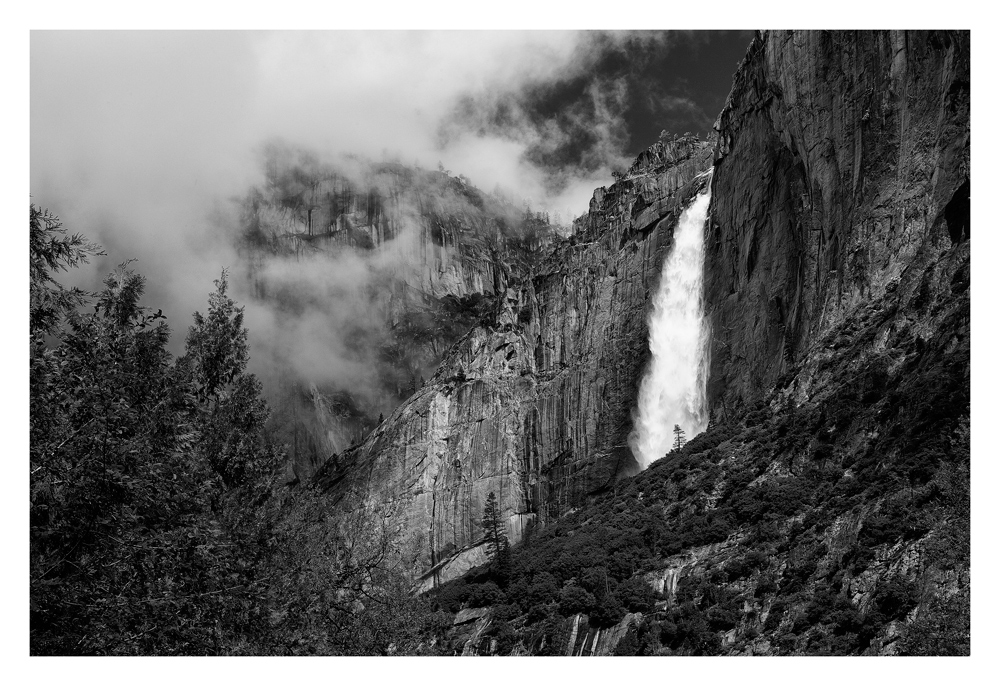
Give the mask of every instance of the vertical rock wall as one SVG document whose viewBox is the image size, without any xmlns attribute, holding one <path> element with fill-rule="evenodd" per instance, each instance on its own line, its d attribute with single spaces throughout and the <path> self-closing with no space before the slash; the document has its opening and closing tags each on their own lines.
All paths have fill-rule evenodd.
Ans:
<svg viewBox="0 0 1000 686">
<path fill-rule="evenodd" d="M 714 412 L 729 413 L 768 390 L 792 364 L 805 361 L 814 346 L 859 308 L 888 296 L 895 303 L 905 303 L 923 271 L 968 238 L 969 124 L 969 32 L 823 32 L 775 32 L 757 36 L 737 74 L 729 100 L 716 125 L 719 133 L 710 226 L 706 246 L 706 301 L 713 330 L 709 400 Z"/>
</svg>

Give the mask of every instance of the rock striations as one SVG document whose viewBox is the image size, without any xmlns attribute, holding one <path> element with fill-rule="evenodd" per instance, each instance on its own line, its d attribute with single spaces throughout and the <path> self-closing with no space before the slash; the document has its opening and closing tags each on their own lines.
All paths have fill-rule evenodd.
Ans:
<svg viewBox="0 0 1000 686">
<path fill-rule="evenodd" d="M 274 142 L 265 151 L 265 183 L 251 191 L 243 203 L 243 229 L 239 242 L 256 302 L 268 311 L 278 331 L 255 341 L 257 354 L 270 355 L 278 371 L 264 370 L 282 440 L 290 445 L 295 475 L 306 479 L 331 453 L 340 452 L 370 433 L 382 413 L 387 414 L 432 375 L 453 343 L 489 314 L 498 294 L 506 291 L 508 278 L 529 274 L 536 258 L 556 233 L 547 216 L 516 204 L 500 192 L 482 193 L 463 178 L 389 162 L 375 163 L 351 156 L 321 163 L 311 155 Z"/>
</svg>

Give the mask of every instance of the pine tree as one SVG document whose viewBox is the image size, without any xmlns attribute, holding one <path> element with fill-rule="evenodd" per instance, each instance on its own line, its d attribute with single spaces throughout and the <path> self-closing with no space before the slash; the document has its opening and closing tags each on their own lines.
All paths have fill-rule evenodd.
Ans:
<svg viewBox="0 0 1000 686">
<path fill-rule="evenodd" d="M 36 303 L 56 303 L 58 307 L 39 308 L 38 328 L 51 334 L 51 338 L 34 334 L 31 354 L 31 651 L 35 654 L 157 654 L 224 651 L 217 625 L 238 626 L 243 609 L 227 591 L 242 582 L 232 541 L 218 526 L 211 506 L 216 484 L 210 468 L 191 454 L 194 431 L 190 418 L 192 395 L 187 374 L 171 364 L 163 315 L 140 306 L 145 280 L 124 264 L 107 278 L 101 293 L 59 300 L 68 290 L 46 280 L 43 271 L 32 271 L 33 291 L 47 288 L 58 297 Z M 38 238 L 43 249 L 61 240 L 54 219 Z M 72 265 L 64 250 L 57 254 L 57 266 Z M 71 251 L 84 244 L 74 240 L 64 247 Z M 85 310 L 73 308 L 74 302 L 92 305 Z"/>
<path fill-rule="evenodd" d="M 199 417 L 200 451 L 229 488 L 243 485 L 266 486 L 280 463 L 280 450 L 267 439 L 265 428 L 269 412 L 260 381 L 252 374 L 245 371 L 249 358 L 248 331 L 243 325 L 243 310 L 227 295 L 228 275 L 224 269 L 221 278 L 215 281 L 216 291 L 209 296 L 208 314 L 194 313 L 194 325 L 190 327 L 186 343 L 186 353 L 179 363 L 189 369 L 199 398 Z"/>
<path fill-rule="evenodd" d="M 673 450 L 680 450 L 686 442 L 684 432 L 679 425 L 675 425 L 673 430 L 674 436 Z"/>
<path fill-rule="evenodd" d="M 490 556 L 493 561 L 502 561 L 506 559 L 509 552 L 509 542 L 506 535 L 506 528 L 502 518 L 495 493 L 490 491 L 485 504 L 482 524 L 489 547 Z"/>
<path fill-rule="evenodd" d="M 31 204 L 29 223 L 29 329 L 32 334 L 53 334 L 64 316 L 70 315 L 93 295 L 76 288 L 66 288 L 55 280 L 53 272 L 64 271 L 89 261 L 89 257 L 106 255 L 98 246 L 88 241 L 79 233 L 68 236 L 59 219 L 50 213 Z"/>
<path fill-rule="evenodd" d="M 262 433 L 266 412 L 257 380 L 241 371 L 246 363 L 245 332 L 222 288 L 211 300 L 209 316 L 196 322 L 198 356 L 174 362 L 167 348 L 169 332 L 162 313 L 141 305 L 146 280 L 125 263 L 105 280 L 103 290 L 92 294 L 59 285 L 52 274 L 78 265 L 101 250 L 78 235 L 67 237 L 56 218 L 32 206 L 30 221 L 30 553 L 31 653 L 36 654 L 129 654 L 222 653 L 237 642 L 262 632 L 265 588 L 255 565 L 261 540 L 267 541 L 258 496 L 266 494 L 278 453 Z M 251 521 L 254 526 L 232 526 L 240 516 Z M 224 484 L 256 489 L 238 488 L 226 493 Z"/>
<path fill-rule="evenodd" d="M 204 316 L 199 312 L 194 313 L 194 325 L 190 327 L 186 342 L 185 360 L 192 362 L 195 380 L 201 397 L 215 399 L 225 387 L 244 371 L 249 358 L 247 339 L 248 333 L 243 324 L 243 307 L 237 307 L 234 301 L 227 296 L 228 282 L 228 272 L 223 270 L 221 278 L 215 281 L 216 291 L 210 295 L 208 316 Z"/>
</svg>

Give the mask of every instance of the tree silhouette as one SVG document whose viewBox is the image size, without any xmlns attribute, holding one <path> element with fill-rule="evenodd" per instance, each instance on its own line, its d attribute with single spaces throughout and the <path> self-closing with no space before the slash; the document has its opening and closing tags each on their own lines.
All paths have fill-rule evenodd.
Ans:
<svg viewBox="0 0 1000 686">
<path fill-rule="evenodd" d="M 194 325 L 189 328 L 185 358 L 192 363 L 195 381 L 201 397 L 215 399 L 243 372 L 249 359 L 247 338 L 249 333 L 243 325 L 243 308 L 237 306 L 227 294 L 228 286 L 228 271 L 223 269 L 221 277 L 215 281 L 216 291 L 209 296 L 209 313 L 205 317 L 199 312 L 193 313 Z"/>
<path fill-rule="evenodd" d="M 507 557 L 509 550 L 509 542 L 506 535 L 506 528 L 502 519 L 495 492 L 490 492 L 485 503 L 482 524 L 489 546 L 490 558 L 495 561 L 501 561 Z"/>
<path fill-rule="evenodd" d="M 679 425 L 675 424 L 673 431 L 674 437 L 673 450 L 679 450 L 682 448 L 686 441 L 683 429 Z"/>
<path fill-rule="evenodd" d="M 253 374 L 244 372 L 249 359 L 248 331 L 243 325 L 243 310 L 227 295 L 228 273 L 224 269 L 221 278 L 215 281 L 216 291 L 209 296 L 208 315 L 194 312 L 194 325 L 189 328 L 185 355 L 177 362 L 189 371 L 198 400 L 199 451 L 228 487 L 247 485 L 259 486 L 267 484 L 280 463 L 280 449 L 267 439 L 265 427 L 269 414 L 261 383 Z"/>
<path fill-rule="evenodd" d="M 80 233 L 68 236 L 59 219 L 47 211 L 30 204 L 30 230 L 29 246 L 30 250 L 29 273 L 30 277 L 29 302 L 29 329 L 32 335 L 41 334 L 53 334 L 64 317 L 70 315 L 92 295 L 77 288 L 67 288 L 55 280 L 52 273 L 67 270 L 88 262 L 90 257 L 106 255 L 100 247 L 88 241 Z"/>
</svg>

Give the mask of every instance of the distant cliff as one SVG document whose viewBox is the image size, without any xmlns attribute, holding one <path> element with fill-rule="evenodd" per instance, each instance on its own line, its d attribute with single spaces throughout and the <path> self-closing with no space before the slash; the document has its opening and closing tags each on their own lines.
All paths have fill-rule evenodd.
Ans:
<svg viewBox="0 0 1000 686">
<path fill-rule="evenodd" d="M 272 313 L 274 332 L 259 331 L 255 355 L 270 359 L 264 373 L 280 438 L 290 445 L 296 476 L 306 478 L 331 455 L 356 443 L 377 425 L 380 415 L 387 414 L 431 377 L 451 346 L 472 328 L 491 317 L 499 294 L 506 292 L 508 279 L 525 275 L 557 232 L 546 214 L 536 213 L 499 193 L 483 193 L 463 177 L 386 162 L 377 163 L 353 157 L 322 161 L 309 153 L 274 142 L 264 150 L 265 182 L 244 198 L 239 247 L 247 268 L 246 277 L 256 302 Z"/>
</svg>

